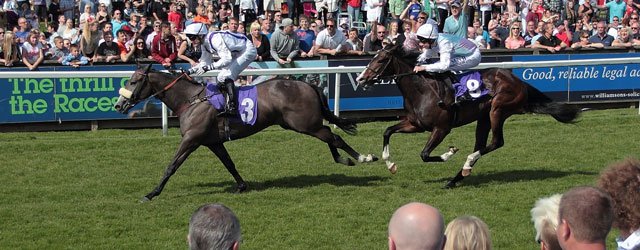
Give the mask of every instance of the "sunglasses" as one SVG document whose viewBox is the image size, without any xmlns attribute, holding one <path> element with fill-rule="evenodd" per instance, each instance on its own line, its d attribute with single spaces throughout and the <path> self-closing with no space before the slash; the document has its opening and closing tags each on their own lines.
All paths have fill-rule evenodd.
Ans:
<svg viewBox="0 0 640 250">
<path fill-rule="evenodd" d="M 632 20 L 637 20 L 639 18 L 637 17 L 631 17 Z"/>
<path fill-rule="evenodd" d="M 144 44 L 144 42 L 138 42 L 135 44 L 139 45 Z"/>
<path fill-rule="evenodd" d="M 329 27 L 327 28 L 331 27 L 335 27 L 335 25 L 326 25 L 326 27 Z"/>
<path fill-rule="evenodd" d="M 518 30 L 521 28 L 517 27 L 514 27 L 510 29 L 514 30 Z"/>
<path fill-rule="evenodd" d="M 426 17 L 424 16 L 418 16 L 418 19 L 426 19 Z"/>
<path fill-rule="evenodd" d="M 430 39 L 419 37 L 418 38 L 418 39 L 420 43 L 431 44 L 435 42 L 435 39 Z"/>
</svg>

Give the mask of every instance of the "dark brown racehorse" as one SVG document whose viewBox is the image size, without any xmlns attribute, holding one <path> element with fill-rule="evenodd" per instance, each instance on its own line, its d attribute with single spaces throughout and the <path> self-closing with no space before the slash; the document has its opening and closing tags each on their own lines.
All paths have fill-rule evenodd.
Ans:
<svg viewBox="0 0 640 250">
<path fill-rule="evenodd" d="M 221 161 L 237 183 L 236 191 L 241 192 L 248 187 L 239 174 L 223 143 L 230 140 L 238 139 L 252 135 L 272 125 L 279 125 L 284 128 L 315 137 L 327 143 L 335 162 L 351 166 L 356 164 L 350 158 L 340 156 L 337 149 L 341 149 L 360 162 L 370 162 L 378 160 L 374 155 L 361 155 L 353 149 L 339 136 L 331 132 L 328 126 L 323 125 L 323 118 L 336 125 L 349 134 L 356 134 L 356 125 L 332 115 L 328 107 L 326 99 L 315 87 L 300 81 L 277 79 L 273 79 L 257 85 L 258 99 L 258 114 L 254 125 L 244 125 L 240 120 L 217 117 L 217 111 L 205 100 L 204 86 L 197 84 L 184 75 L 175 75 L 154 71 L 150 66 L 136 70 L 125 87 L 120 90 L 120 97 L 114 108 L 124 114 L 135 104 L 152 96 L 157 97 L 179 116 L 182 139 L 173 159 L 168 166 L 158 186 L 141 200 L 148 201 L 160 194 L 168 181 L 190 154 L 202 145 L 208 147 Z M 228 132 L 225 128 L 224 122 L 228 122 Z"/>
<path fill-rule="evenodd" d="M 401 122 L 386 129 L 383 136 L 383 151 L 382 156 L 391 172 L 395 173 L 397 166 L 389 160 L 389 137 L 395 133 L 410 133 L 431 131 L 431 134 L 421 154 L 423 162 L 439 162 L 448 160 L 458 149 L 452 148 L 440 156 L 430 156 L 431 152 L 440 144 L 453 128 L 477 121 L 476 132 L 476 140 L 473 152 L 469 155 L 462 169 L 446 184 L 446 188 L 455 187 L 457 183 L 470 174 L 475 163 L 482 156 L 499 148 L 504 145 L 503 126 L 506 119 L 512 115 L 528 112 L 548 114 L 563 123 L 571 123 L 577 118 L 579 111 L 576 107 L 564 104 L 556 103 L 533 87 L 514 76 L 510 70 L 493 68 L 481 71 L 483 81 L 490 90 L 490 97 L 471 102 L 464 103 L 458 108 L 452 107 L 443 109 L 436 104 L 443 98 L 445 103 L 453 103 L 454 91 L 451 87 L 447 87 L 444 82 L 448 76 L 444 74 L 418 74 L 412 73 L 417 55 L 405 52 L 401 45 L 390 45 L 378 53 L 367 66 L 357 79 L 359 86 L 367 87 L 382 79 L 394 79 L 403 97 L 404 105 L 407 115 Z M 491 130 L 492 134 L 491 144 L 487 145 L 488 135 Z"/>
</svg>

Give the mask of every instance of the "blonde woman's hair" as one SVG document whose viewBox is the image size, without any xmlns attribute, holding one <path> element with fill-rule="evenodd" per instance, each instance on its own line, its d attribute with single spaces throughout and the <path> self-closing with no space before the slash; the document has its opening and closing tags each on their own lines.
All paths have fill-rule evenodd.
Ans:
<svg viewBox="0 0 640 250">
<path fill-rule="evenodd" d="M 446 237 L 445 250 L 492 250 L 492 244 L 489 229 L 485 222 L 474 216 L 460 216 L 449 223 L 446 228 L 445 233 Z"/>
<path fill-rule="evenodd" d="M 261 26 L 259 22 L 253 22 L 250 27 L 249 31 L 251 31 L 255 29 L 256 29 L 260 30 Z"/>
<path fill-rule="evenodd" d="M 13 32 L 9 31 L 6 31 L 5 33 L 3 47 L 2 51 L 4 52 L 4 58 L 5 62 L 9 62 L 13 59 L 12 56 L 16 51 L 13 51 L 15 48 L 14 44 L 13 44 L 15 36 Z"/>
</svg>

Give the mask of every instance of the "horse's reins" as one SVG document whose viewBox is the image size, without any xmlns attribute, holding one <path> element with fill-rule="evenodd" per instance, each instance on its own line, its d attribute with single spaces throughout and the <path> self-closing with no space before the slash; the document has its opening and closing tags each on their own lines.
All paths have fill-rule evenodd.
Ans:
<svg viewBox="0 0 640 250">
<path fill-rule="evenodd" d="M 372 71 L 379 77 L 376 78 L 381 79 L 390 78 L 394 80 L 396 80 L 401 77 L 414 74 L 423 78 L 425 79 L 427 78 L 423 75 L 416 74 L 416 73 L 412 71 L 404 73 L 394 74 L 389 76 L 381 77 L 378 75 L 382 74 L 382 73 L 372 69 L 368 66 L 365 68 Z M 410 67 L 411 65 L 403 61 L 398 59 L 390 52 L 386 50 L 383 52 L 389 53 L 391 54 L 393 58 L 394 58 L 401 63 L 406 65 Z M 427 84 L 427 85 L 432 91 L 440 96 L 438 91 L 434 88 L 432 84 Z M 382 69 L 383 71 L 391 62 L 391 60 L 389 60 Z"/>
<path fill-rule="evenodd" d="M 173 87 L 181 78 L 187 76 L 186 73 L 182 73 L 179 77 L 176 78 L 171 82 L 167 85 L 161 90 L 155 93 L 148 97 L 149 98 L 156 97 L 156 96 L 165 92 L 169 89 Z M 147 74 L 145 74 L 145 80 L 149 79 L 148 78 Z"/>
</svg>

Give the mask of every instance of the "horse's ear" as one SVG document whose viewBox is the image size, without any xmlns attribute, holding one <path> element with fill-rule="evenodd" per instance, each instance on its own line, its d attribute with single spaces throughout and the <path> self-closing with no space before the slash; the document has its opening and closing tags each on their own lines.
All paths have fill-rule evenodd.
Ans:
<svg viewBox="0 0 640 250">
<path fill-rule="evenodd" d="M 145 69 L 145 74 L 148 74 L 150 71 L 152 67 L 152 64 L 148 64 L 146 68 Z"/>
</svg>

